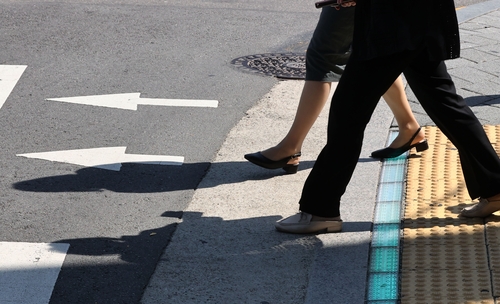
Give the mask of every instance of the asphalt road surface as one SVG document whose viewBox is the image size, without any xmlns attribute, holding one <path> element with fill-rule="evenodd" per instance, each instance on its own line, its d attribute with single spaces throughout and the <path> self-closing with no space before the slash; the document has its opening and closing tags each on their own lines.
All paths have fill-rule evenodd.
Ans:
<svg viewBox="0 0 500 304">
<path fill-rule="evenodd" d="M 66 0 L 57 1 L 0 0 L 0 40 L 2 44 L 0 61 L 0 97 L 4 94 L 0 111 L 1 146 L 0 151 L 0 241 L 8 248 L 9 244 L 40 243 L 70 244 L 55 285 L 48 286 L 51 303 L 137 303 L 184 210 L 229 130 L 244 116 L 246 111 L 277 82 L 274 78 L 244 72 L 230 64 L 233 59 L 247 55 L 304 51 L 319 16 L 313 1 L 293 0 L 282 1 L 168 0 L 164 1 L 146 0 L 142 1 Z M 87 100 L 81 104 L 52 100 L 64 97 L 94 96 L 140 92 L 140 98 L 161 99 L 218 100 L 218 107 L 168 106 L 143 104 L 135 110 L 103 106 L 105 98 L 99 97 L 92 106 Z M 184 157 L 183 164 L 139 163 L 131 155 L 139 155 L 145 161 L 161 156 Z M 9 77 L 3 66 L 16 67 L 22 71 L 21 75 Z M 27 277 L 37 276 L 33 268 L 24 268 Z M 126 152 L 111 152 L 98 149 L 114 147 Z M 7 79 L 15 84 L 12 91 L 6 92 Z M 458 7 L 480 1 L 456 1 Z M 3 275 L 15 275 L 15 271 L 2 268 Z M 226 164 L 238 169 L 240 163 Z"/>
</svg>

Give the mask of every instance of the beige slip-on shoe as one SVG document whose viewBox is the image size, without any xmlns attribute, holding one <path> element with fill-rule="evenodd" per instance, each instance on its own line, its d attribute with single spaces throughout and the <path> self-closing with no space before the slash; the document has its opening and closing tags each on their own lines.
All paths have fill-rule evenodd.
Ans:
<svg viewBox="0 0 500 304">
<path fill-rule="evenodd" d="M 325 220 L 325 218 L 319 218 L 312 215 L 308 213 L 303 212 L 299 212 L 299 213 L 283 219 L 275 223 L 275 226 L 278 231 L 283 232 L 301 234 L 305 234 L 325 232 L 340 232 L 342 229 L 342 221 L 339 216 L 338 219 L 335 218 L 331 220 Z"/>
<path fill-rule="evenodd" d="M 488 201 L 487 199 L 481 198 L 479 202 L 473 206 L 467 207 L 463 209 L 462 210 L 459 215 L 461 216 L 468 217 L 486 217 L 499 210 L 500 210 L 500 200 L 496 200 Z"/>
</svg>

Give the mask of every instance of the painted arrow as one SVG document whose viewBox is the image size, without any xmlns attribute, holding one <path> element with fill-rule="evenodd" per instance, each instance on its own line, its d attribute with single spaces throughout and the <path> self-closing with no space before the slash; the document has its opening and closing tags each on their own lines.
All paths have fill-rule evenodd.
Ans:
<svg viewBox="0 0 500 304">
<path fill-rule="evenodd" d="M 126 147 L 107 147 L 105 148 L 82 149 L 74 150 L 56 151 L 37 153 L 18 154 L 15 156 L 53 161 L 58 162 L 69 163 L 89 167 L 93 167 L 115 171 L 120 171 L 122 163 L 134 163 L 160 165 L 182 165 L 185 157 L 177 156 L 153 155 L 125 154 Z"/>
<path fill-rule="evenodd" d="M 5 102 L 15 86 L 25 70 L 28 67 L 24 65 L 0 65 L 0 109 Z"/>
<path fill-rule="evenodd" d="M 215 108 L 219 105 L 217 100 L 205 100 L 183 99 L 168 99 L 146 98 L 140 98 L 140 93 L 126 93 L 122 94 L 95 95 L 87 96 L 66 97 L 60 98 L 48 98 L 45 100 L 88 105 L 114 108 L 132 110 L 137 110 L 138 105 L 165 106 L 190 107 L 211 107 Z"/>
</svg>

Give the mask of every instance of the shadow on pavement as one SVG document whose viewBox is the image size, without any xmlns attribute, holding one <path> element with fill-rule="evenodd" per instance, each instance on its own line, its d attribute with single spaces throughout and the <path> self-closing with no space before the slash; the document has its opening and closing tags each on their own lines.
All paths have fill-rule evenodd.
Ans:
<svg viewBox="0 0 500 304">
<path fill-rule="evenodd" d="M 220 291 L 230 285 L 232 289 L 254 293 L 255 297 L 266 297 L 272 285 L 276 285 L 276 292 L 282 293 L 282 285 L 275 281 L 275 276 L 282 276 L 284 272 L 295 273 L 300 277 L 293 279 L 294 283 L 305 281 L 303 288 L 307 288 L 307 274 L 304 278 L 302 267 L 309 266 L 317 249 L 344 252 L 358 252 L 357 246 L 366 246 L 366 244 L 346 245 L 326 249 L 319 238 L 314 235 L 300 235 L 277 233 L 272 225 L 280 216 L 267 216 L 234 220 L 225 220 L 219 217 L 204 217 L 198 212 L 186 212 L 168 211 L 161 215 L 165 217 L 183 218 L 181 223 L 142 231 L 137 235 L 125 235 L 118 238 L 104 237 L 95 237 L 58 240 L 54 243 L 66 243 L 70 245 L 66 259 L 55 286 L 50 303 L 139 303 L 153 273 L 159 262 L 167 269 L 160 269 L 159 283 L 161 292 L 183 289 L 206 289 L 207 299 L 212 292 L 219 300 L 224 298 Z M 166 246 L 177 225 L 186 225 L 181 244 L 177 242 L 170 243 L 174 247 L 161 258 Z M 344 232 L 370 231 L 372 222 L 346 222 Z M 187 278 L 192 281 L 192 285 L 172 287 L 163 283 L 177 284 Z M 266 293 L 262 293 L 258 287 L 263 285 L 270 287 Z M 238 280 L 225 282 L 223 278 L 236 276 Z M 297 290 L 297 297 L 304 296 L 305 289 Z M 345 268 L 345 263 L 340 263 L 338 267 Z M 201 299 L 197 298 L 196 302 L 201 303 Z"/>
<path fill-rule="evenodd" d="M 224 184 L 230 184 L 253 180 L 266 180 L 285 173 L 282 169 L 269 170 L 258 167 L 248 162 L 205 163 L 195 163 L 178 166 L 147 165 L 139 164 L 123 164 L 120 172 L 94 168 L 77 169 L 76 174 L 69 174 L 57 176 L 52 176 L 23 181 L 13 184 L 13 188 L 21 191 L 38 192 L 94 192 L 104 190 L 123 193 L 152 193 L 196 189 L 202 178 L 210 168 L 220 174 L 206 181 L 205 187 L 209 188 Z M 311 169 L 315 161 L 302 161 L 299 170 Z M 377 159 L 363 158 L 359 162 L 379 161 Z"/>
<path fill-rule="evenodd" d="M 483 106 L 496 105 L 500 104 L 500 95 L 480 95 L 476 96 L 468 97 L 464 99 L 467 105 L 471 107 L 479 106 Z"/>
</svg>

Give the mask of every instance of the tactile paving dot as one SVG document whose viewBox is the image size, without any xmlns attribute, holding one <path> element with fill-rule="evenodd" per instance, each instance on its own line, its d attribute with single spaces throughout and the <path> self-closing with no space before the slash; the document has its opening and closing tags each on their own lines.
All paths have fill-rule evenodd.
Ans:
<svg viewBox="0 0 500 304">
<path fill-rule="evenodd" d="M 458 151 L 437 127 L 423 127 L 430 149 L 408 158 L 403 226 L 401 269 L 401 303 L 415 304 L 424 303 L 456 304 L 461 303 L 494 303 L 493 297 L 500 295 L 500 216 L 491 216 L 485 220 L 477 218 L 458 218 L 459 211 L 464 207 L 474 203 L 469 197 L 461 169 Z M 500 126 L 483 126 L 495 150 L 500 152 Z"/>
</svg>

